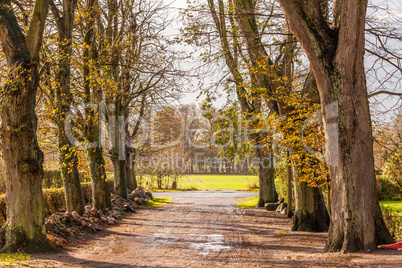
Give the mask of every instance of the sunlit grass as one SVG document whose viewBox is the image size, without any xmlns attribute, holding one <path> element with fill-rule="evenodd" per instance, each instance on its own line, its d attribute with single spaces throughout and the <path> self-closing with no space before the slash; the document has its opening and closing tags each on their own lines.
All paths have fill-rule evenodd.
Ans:
<svg viewBox="0 0 402 268">
<path fill-rule="evenodd" d="M 236 190 L 238 191 L 247 190 L 249 185 L 253 184 L 258 182 L 258 177 L 250 175 L 227 175 L 221 174 L 223 175 L 191 175 L 192 180 L 200 180 L 205 186 L 214 190 Z"/>
<path fill-rule="evenodd" d="M 236 191 L 256 191 L 256 184 L 258 187 L 258 177 L 251 175 L 229 175 L 221 174 L 217 175 L 201 174 L 192 174 L 188 175 L 182 175 L 178 180 L 177 189 L 180 190 L 205 191 L 223 191 L 227 190 Z M 156 179 L 152 179 L 144 176 L 141 185 L 142 187 L 146 188 L 145 182 L 144 178 L 148 178 L 149 184 L 149 189 L 152 191 L 161 191 L 157 190 L 157 186 Z M 172 181 L 170 179 L 169 186 L 169 191 L 170 191 Z M 166 186 L 163 184 L 163 188 Z M 161 189 L 164 190 L 168 190 L 168 189 Z"/>
<path fill-rule="evenodd" d="M 250 197 L 242 199 L 237 202 L 237 206 L 241 208 L 255 208 L 257 205 L 259 198 L 258 194 L 257 196 Z"/>
<path fill-rule="evenodd" d="M 402 201 L 381 201 L 380 204 L 381 204 L 385 207 L 393 211 L 398 212 L 402 212 Z"/>
<path fill-rule="evenodd" d="M 0 265 L 1 267 L 8 266 L 25 266 L 25 261 L 30 259 L 30 255 L 28 255 L 24 253 L 16 253 L 14 254 L 0 254 Z"/>
<path fill-rule="evenodd" d="M 155 208 L 163 206 L 169 203 L 173 200 L 173 197 L 154 197 L 154 200 L 149 200 L 149 203 L 145 205 L 144 206 L 144 207 L 149 208 Z"/>
</svg>

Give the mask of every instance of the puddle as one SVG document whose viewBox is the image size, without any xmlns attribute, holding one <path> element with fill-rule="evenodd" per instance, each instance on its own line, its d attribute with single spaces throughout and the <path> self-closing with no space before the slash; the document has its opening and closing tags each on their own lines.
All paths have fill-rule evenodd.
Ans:
<svg viewBox="0 0 402 268">
<path fill-rule="evenodd" d="M 116 247 L 118 248 L 113 248 L 111 251 L 111 253 L 116 254 L 122 254 L 128 251 L 128 249 L 126 248 L 120 247 Z"/>
<path fill-rule="evenodd" d="M 292 255 L 294 256 L 287 256 L 283 258 L 286 260 L 297 260 L 303 258 L 303 256 L 298 256 Z"/>
<path fill-rule="evenodd" d="M 213 235 L 208 235 L 197 237 L 196 241 L 197 240 L 201 241 L 199 242 L 190 244 L 190 248 L 200 251 L 202 252 L 198 253 L 202 255 L 207 255 L 211 252 L 218 252 L 228 250 L 232 249 L 231 248 L 230 246 L 223 245 L 223 239 L 224 241 L 223 235 L 217 234 L 211 234 Z"/>
</svg>

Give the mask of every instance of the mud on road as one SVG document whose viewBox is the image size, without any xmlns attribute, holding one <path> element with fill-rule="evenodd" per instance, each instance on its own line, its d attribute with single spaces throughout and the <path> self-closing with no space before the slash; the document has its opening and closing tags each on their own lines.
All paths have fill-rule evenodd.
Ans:
<svg viewBox="0 0 402 268">
<path fill-rule="evenodd" d="M 263 209 L 240 209 L 235 207 L 236 202 L 241 198 L 252 196 L 252 193 L 228 192 L 209 192 L 187 192 L 159 193 L 155 195 L 175 197 L 173 202 L 156 209 L 143 209 L 134 214 L 127 214 L 119 225 L 111 227 L 100 235 L 93 236 L 87 243 L 73 246 L 56 253 L 34 255 L 26 264 L 32 267 L 402 267 L 402 251 L 384 250 L 360 254 L 322 253 L 327 234 L 321 233 L 289 232 L 290 220 L 283 215 L 273 212 L 268 212 Z"/>
</svg>

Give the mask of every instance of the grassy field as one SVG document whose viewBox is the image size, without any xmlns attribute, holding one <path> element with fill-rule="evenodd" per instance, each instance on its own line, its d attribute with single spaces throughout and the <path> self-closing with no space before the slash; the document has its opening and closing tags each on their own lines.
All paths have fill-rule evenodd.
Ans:
<svg viewBox="0 0 402 268">
<path fill-rule="evenodd" d="M 238 201 L 237 206 L 241 208 L 255 208 L 257 205 L 259 198 L 259 196 L 252 196 L 254 197 L 245 198 Z"/>
<path fill-rule="evenodd" d="M 229 175 L 221 174 L 217 175 L 201 174 L 193 174 L 189 175 L 185 175 L 181 176 L 178 180 L 178 189 L 183 190 L 195 190 L 210 191 L 214 190 L 223 191 L 227 190 L 244 191 L 255 191 L 258 186 L 258 177 L 251 175 Z M 155 179 L 148 177 L 150 189 L 155 190 L 157 187 L 157 183 Z M 142 180 L 141 186 L 145 187 L 145 177 Z M 171 187 L 171 180 L 169 184 Z"/>
<path fill-rule="evenodd" d="M 380 204 L 387 208 L 392 210 L 396 212 L 402 212 L 402 201 L 381 201 Z"/>
<path fill-rule="evenodd" d="M 149 208 L 156 208 L 167 204 L 173 200 L 173 197 L 154 197 L 154 200 L 149 200 L 149 203 L 145 205 L 144 206 L 144 207 Z"/>
<path fill-rule="evenodd" d="M 25 261 L 30 259 L 30 255 L 28 255 L 24 253 L 6 254 L 2 253 L 1 255 L 0 253 L 0 266 L 3 267 L 14 267 L 12 266 L 19 267 L 26 266 L 26 265 Z"/>
<path fill-rule="evenodd" d="M 254 196 L 256 197 L 253 197 L 242 199 L 237 203 L 237 206 L 243 208 L 255 208 L 258 202 L 258 196 Z M 382 201 L 379 203 L 383 205 L 383 206 L 396 212 L 402 212 L 402 201 Z"/>
</svg>

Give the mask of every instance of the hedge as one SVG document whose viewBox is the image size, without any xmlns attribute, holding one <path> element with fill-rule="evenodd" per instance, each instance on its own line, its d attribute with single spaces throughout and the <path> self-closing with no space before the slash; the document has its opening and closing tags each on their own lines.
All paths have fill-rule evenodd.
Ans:
<svg viewBox="0 0 402 268">
<path fill-rule="evenodd" d="M 43 195 L 45 215 L 46 217 L 59 211 L 62 211 L 66 209 L 64 188 L 51 188 L 49 189 L 43 189 Z M 85 182 L 87 183 L 81 183 L 81 185 L 84 201 L 87 204 L 91 202 L 92 190 L 91 183 Z M 5 193 L 0 196 L 0 225 L 4 224 L 7 218 L 6 214 Z M 113 184 L 114 184 L 113 180 L 107 180 L 107 184 L 110 191 L 113 192 Z"/>
</svg>

